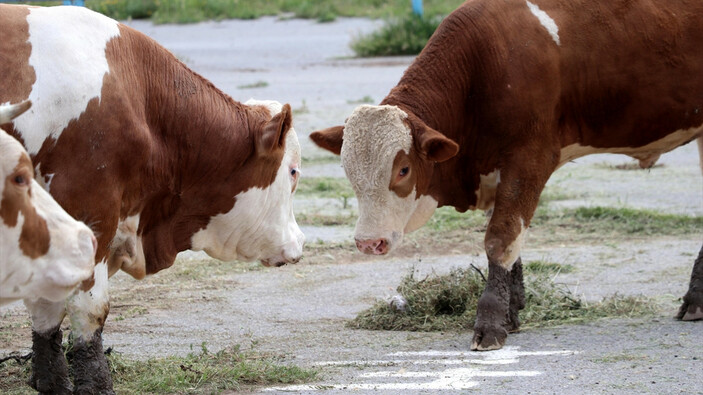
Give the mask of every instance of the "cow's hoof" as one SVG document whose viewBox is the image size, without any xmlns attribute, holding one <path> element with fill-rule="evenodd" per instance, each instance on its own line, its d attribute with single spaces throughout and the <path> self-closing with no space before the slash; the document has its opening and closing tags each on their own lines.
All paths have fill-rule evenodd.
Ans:
<svg viewBox="0 0 703 395">
<path fill-rule="evenodd" d="M 68 366 L 63 354 L 62 343 L 62 331 L 58 328 L 46 334 L 40 334 L 34 331 L 32 332 L 33 348 L 32 368 L 29 385 L 41 394 L 59 394 L 63 395 L 72 393 L 73 387 L 69 379 Z"/>
<path fill-rule="evenodd" d="M 499 349 L 503 347 L 507 338 L 508 333 L 506 329 L 501 326 L 488 326 L 482 325 L 474 327 L 474 336 L 472 341 L 471 350 L 474 351 L 486 351 Z"/>
<path fill-rule="evenodd" d="M 72 370 L 74 378 L 74 394 L 81 395 L 114 395 L 113 385 L 107 360 L 103 352 L 102 343 L 101 332 L 97 331 L 89 342 L 82 339 L 74 339 L 71 360 Z"/>
<path fill-rule="evenodd" d="M 694 321 L 703 319 L 703 306 L 694 304 L 691 304 L 684 302 L 681 307 L 676 317 L 677 318 L 684 321 Z"/>
</svg>

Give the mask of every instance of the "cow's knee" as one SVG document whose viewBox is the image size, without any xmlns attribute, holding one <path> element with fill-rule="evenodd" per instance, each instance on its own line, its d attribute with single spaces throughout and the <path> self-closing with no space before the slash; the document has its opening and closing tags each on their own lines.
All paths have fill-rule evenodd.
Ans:
<svg viewBox="0 0 703 395">
<path fill-rule="evenodd" d="M 486 233 L 485 240 L 485 249 L 489 262 L 496 264 L 507 270 L 511 270 L 512 266 L 519 258 L 527 231 L 524 220 L 521 218 L 496 224 L 491 223 Z"/>
</svg>

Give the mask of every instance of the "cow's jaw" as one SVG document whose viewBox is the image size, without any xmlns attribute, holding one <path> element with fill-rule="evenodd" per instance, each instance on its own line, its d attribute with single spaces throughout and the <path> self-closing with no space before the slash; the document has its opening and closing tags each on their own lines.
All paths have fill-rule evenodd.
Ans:
<svg viewBox="0 0 703 395">
<path fill-rule="evenodd" d="M 415 189 L 403 198 L 389 188 L 392 177 L 393 162 L 399 152 L 409 154 L 413 144 L 410 127 L 406 124 L 407 114 L 396 106 L 373 106 L 365 105 L 357 108 L 345 123 L 344 136 L 341 152 L 342 163 L 359 202 L 359 218 L 356 225 L 355 236 L 357 246 L 363 253 L 381 255 L 389 253 L 401 243 L 404 233 L 418 229 L 429 219 L 437 206 L 437 201 L 427 196 L 419 196 Z"/>
<path fill-rule="evenodd" d="M 294 167 L 299 172 L 301 157 L 299 141 L 295 132 L 292 128 L 286 136 L 286 150 L 273 183 L 265 188 L 253 187 L 234 197 L 235 201 L 234 207 L 228 212 L 212 217 L 207 227 L 192 236 L 192 249 L 204 251 L 214 258 L 227 261 L 232 260 L 252 261 L 259 260 L 266 266 L 280 266 L 286 263 L 295 263 L 301 258 L 305 238 L 295 219 L 292 204 L 294 181 L 290 173 Z M 277 111 L 271 111 L 274 115 L 281 110 L 279 106 Z"/>
</svg>

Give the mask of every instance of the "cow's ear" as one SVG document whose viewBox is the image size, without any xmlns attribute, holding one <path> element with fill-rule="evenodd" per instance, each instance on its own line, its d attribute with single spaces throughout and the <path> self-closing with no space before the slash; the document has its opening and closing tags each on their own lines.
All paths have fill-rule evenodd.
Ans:
<svg viewBox="0 0 703 395">
<path fill-rule="evenodd" d="M 311 133 L 310 137 L 316 145 L 337 155 L 340 155 L 343 139 L 344 126 L 336 126 Z"/>
<path fill-rule="evenodd" d="M 261 155 L 265 155 L 283 147 L 287 133 L 292 128 L 292 118 L 290 104 L 285 104 L 280 112 L 273 117 L 264 127 L 257 140 L 257 152 Z"/>
<path fill-rule="evenodd" d="M 459 150 L 458 144 L 441 133 L 433 129 L 420 120 L 416 118 L 412 121 L 412 132 L 416 149 L 427 159 L 434 162 L 443 162 L 455 156 Z"/>
</svg>

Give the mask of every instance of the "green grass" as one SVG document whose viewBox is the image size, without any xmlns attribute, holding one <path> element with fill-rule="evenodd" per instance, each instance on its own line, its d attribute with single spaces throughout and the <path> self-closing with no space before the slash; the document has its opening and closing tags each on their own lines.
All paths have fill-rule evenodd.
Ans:
<svg viewBox="0 0 703 395">
<path fill-rule="evenodd" d="M 594 233 L 630 235 L 681 235 L 700 234 L 703 230 L 703 217 L 660 213 L 650 210 L 604 207 L 580 207 L 580 208 L 558 211 L 540 211 L 532 223 L 535 227 L 547 225 L 576 229 L 579 233 Z"/>
<path fill-rule="evenodd" d="M 322 177 L 306 178 L 304 177 L 300 179 L 296 193 L 296 195 L 301 196 L 323 198 L 334 198 L 353 197 L 354 193 L 349 181 L 345 178 Z"/>
<path fill-rule="evenodd" d="M 313 19 L 323 22 L 333 21 L 338 17 L 356 17 L 387 18 L 408 13 L 410 9 L 410 2 L 405 0 L 230 0 L 86 0 L 86 6 L 116 19 L 141 18 L 150 18 L 157 23 L 191 23 L 204 20 L 239 19 L 253 19 L 268 15 Z M 425 0 L 425 10 L 427 15 L 447 14 L 461 4 L 462 0 Z"/>
<path fill-rule="evenodd" d="M 385 301 L 379 301 L 372 307 L 362 312 L 347 324 L 353 328 L 379 330 L 437 331 L 464 331 L 473 327 L 476 315 L 476 306 L 484 287 L 484 280 L 474 269 L 454 269 L 447 275 L 440 276 L 432 275 L 418 280 L 412 272 L 403 279 L 396 291 L 407 300 L 407 310 L 401 313 Z M 519 313 L 523 328 L 585 322 L 608 317 L 636 317 L 651 314 L 659 309 L 659 305 L 650 299 L 643 297 L 625 297 L 616 295 L 595 303 L 584 302 L 572 294 L 565 288 L 552 282 L 548 274 L 532 274 L 526 270 L 525 284 L 526 308 Z"/>
<path fill-rule="evenodd" d="M 241 390 L 253 386 L 300 383 L 310 381 L 317 377 L 317 371 L 280 363 L 280 357 L 248 351 L 243 351 L 237 346 L 214 353 L 209 352 L 203 344 L 199 353 L 191 353 L 184 357 L 153 358 L 142 361 L 129 359 L 113 351 L 108 357 L 116 393 L 121 394 L 185 394 L 218 393 L 228 390 Z M 26 383 L 30 373 L 30 363 L 18 364 L 12 360 L 0 365 L 0 394 L 30 394 L 34 393 Z"/>
<path fill-rule="evenodd" d="M 237 86 L 238 89 L 249 89 L 260 88 L 264 88 L 269 86 L 269 83 L 265 81 L 258 81 L 254 83 Z"/>
<path fill-rule="evenodd" d="M 382 28 L 372 33 L 355 38 L 350 45 L 355 54 L 360 57 L 386 56 L 403 55 L 412 55 L 417 54 L 423 49 L 427 42 L 438 26 L 441 21 L 441 17 L 421 17 L 411 14 L 405 16 L 389 19 Z"/>
<path fill-rule="evenodd" d="M 571 265 L 567 264 L 562 264 L 540 260 L 536 260 L 528 262 L 524 266 L 524 270 L 529 273 L 541 273 L 548 274 L 569 273 L 573 272 L 575 268 Z"/>
</svg>

